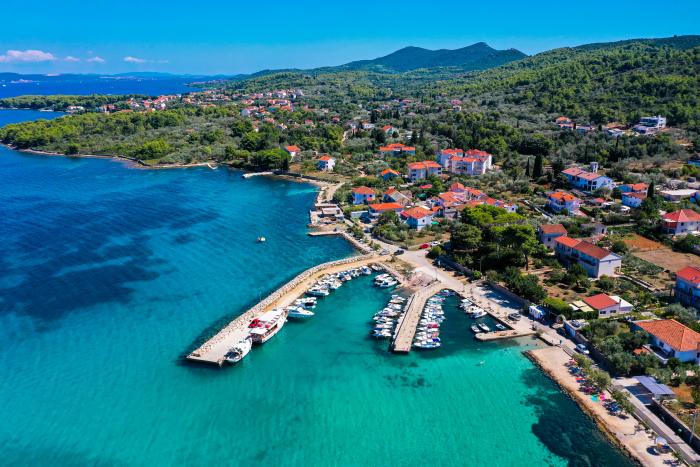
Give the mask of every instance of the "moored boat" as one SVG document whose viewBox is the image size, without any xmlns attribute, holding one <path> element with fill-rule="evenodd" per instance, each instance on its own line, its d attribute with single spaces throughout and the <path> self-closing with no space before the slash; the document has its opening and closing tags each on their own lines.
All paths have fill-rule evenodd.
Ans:
<svg viewBox="0 0 700 467">
<path fill-rule="evenodd" d="M 253 320 L 249 326 L 250 330 L 249 333 L 253 344 L 261 344 L 266 342 L 276 334 L 285 324 L 287 316 L 286 310 L 281 308 L 277 308 L 263 314 L 258 318 Z"/>
<path fill-rule="evenodd" d="M 250 351 L 252 346 L 252 342 L 250 338 L 246 338 L 235 345 L 228 351 L 224 357 L 224 360 L 229 363 L 234 364 L 240 362 Z"/>
</svg>

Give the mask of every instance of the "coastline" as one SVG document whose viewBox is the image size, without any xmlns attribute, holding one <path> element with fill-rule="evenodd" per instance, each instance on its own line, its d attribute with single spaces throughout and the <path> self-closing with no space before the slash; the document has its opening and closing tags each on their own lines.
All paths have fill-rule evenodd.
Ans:
<svg viewBox="0 0 700 467">
<path fill-rule="evenodd" d="M 619 448 L 629 457 L 644 466 L 664 466 L 676 460 L 672 454 L 659 455 L 650 453 L 647 449 L 654 444 L 645 431 L 637 431 L 636 427 L 639 423 L 637 419 L 630 415 L 624 418 L 609 414 L 600 402 L 595 402 L 579 390 L 575 377 L 568 373 L 564 364 L 571 358 L 559 347 L 554 346 L 522 352 L 529 359 L 566 394 L 580 407 L 583 412 L 593 420 L 599 429 L 613 444 Z M 610 395 L 606 390 L 606 395 Z"/>
</svg>

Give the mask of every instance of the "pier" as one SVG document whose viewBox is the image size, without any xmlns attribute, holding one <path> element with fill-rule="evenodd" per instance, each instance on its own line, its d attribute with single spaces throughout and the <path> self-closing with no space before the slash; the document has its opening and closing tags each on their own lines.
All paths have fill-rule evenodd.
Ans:
<svg viewBox="0 0 700 467">
<path fill-rule="evenodd" d="M 395 352 L 406 353 L 410 352 L 420 317 L 428 299 L 446 287 L 440 282 L 435 282 L 419 290 L 411 296 L 406 306 L 407 308 L 398 325 L 396 336 L 392 344 L 392 350 Z"/>
<path fill-rule="evenodd" d="M 245 338 L 248 334 L 248 326 L 251 321 L 267 311 L 277 307 L 289 306 L 311 286 L 320 276 L 343 271 L 378 262 L 378 258 L 372 254 L 365 255 L 321 264 L 308 269 L 297 276 L 251 308 L 235 318 L 216 334 L 210 338 L 186 357 L 187 360 L 221 365 L 227 352 L 236 344 Z"/>
</svg>

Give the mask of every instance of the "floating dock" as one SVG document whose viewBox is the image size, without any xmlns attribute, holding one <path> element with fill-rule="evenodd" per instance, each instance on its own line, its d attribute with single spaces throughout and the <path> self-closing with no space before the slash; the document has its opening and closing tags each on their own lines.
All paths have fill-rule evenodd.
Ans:
<svg viewBox="0 0 700 467">
<path fill-rule="evenodd" d="M 394 352 L 403 353 L 407 353 L 411 350 L 417 327 L 419 323 L 421 314 L 425 306 L 428 299 L 446 287 L 440 281 L 429 285 L 419 290 L 411 296 L 407 304 L 407 309 L 398 325 L 396 336 L 393 341 L 391 347 Z"/>
<path fill-rule="evenodd" d="M 360 256 L 321 264 L 306 270 L 251 308 L 235 318 L 216 334 L 210 338 L 186 357 L 187 360 L 221 365 L 227 352 L 235 345 L 248 335 L 248 326 L 251 321 L 270 309 L 288 306 L 297 298 L 302 295 L 320 276 L 331 273 L 339 272 L 378 262 L 378 258 L 372 254 Z"/>
</svg>

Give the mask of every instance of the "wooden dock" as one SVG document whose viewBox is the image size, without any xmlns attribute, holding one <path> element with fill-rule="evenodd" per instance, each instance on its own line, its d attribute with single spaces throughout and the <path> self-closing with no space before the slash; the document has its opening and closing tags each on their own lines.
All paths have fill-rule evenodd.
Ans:
<svg viewBox="0 0 700 467">
<path fill-rule="evenodd" d="M 283 307 L 291 305 L 294 300 L 300 296 L 320 277 L 326 274 L 339 272 L 378 262 L 378 258 L 372 254 L 325 263 L 315 266 L 303 272 L 251 308 L 235 318 L 222 329 L 186 357 L 187 360 L 221 365 L 227 352 L 236 344 L 248 335 L 248 326 L 251 321 L 265 312 L 276 307 Z"/>
<path fill-rule="evenodd" d="M 412 295 L 407 303 L 407 309 L 398 325 L 396 336 L 391 347 L 394 352 L 407 353 L 411 350 L 413 341 L 420 318 L 422 312 L 428 299 L 446 287 L 440 282 L 436 282 L 424 287 Z"/>
</svg>

